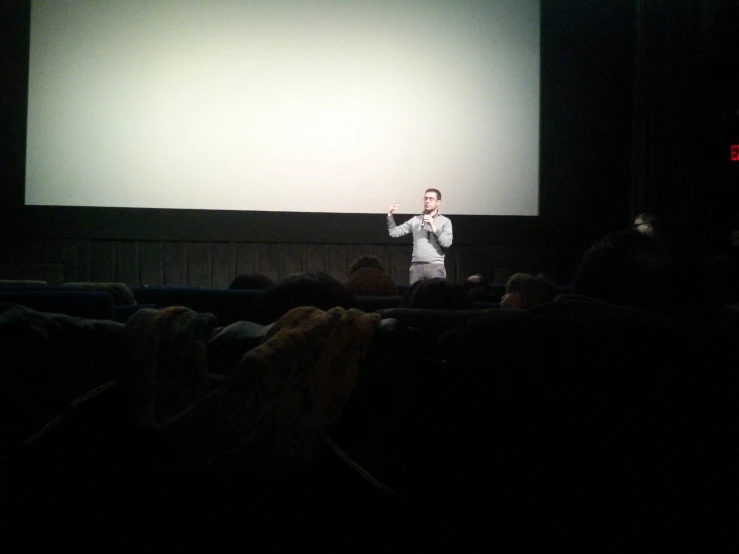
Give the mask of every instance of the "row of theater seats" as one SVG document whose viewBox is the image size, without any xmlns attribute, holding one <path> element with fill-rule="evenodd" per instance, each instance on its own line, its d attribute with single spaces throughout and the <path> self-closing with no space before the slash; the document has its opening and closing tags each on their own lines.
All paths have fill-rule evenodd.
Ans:
<svg viewBox="0 0 739 554">
<path fill-rule="evenodd" d="M 7 288 L 0 287 L 0 302 L 18 303 L 39 311 L 58 313 L 80 317 L 124 322 L 134 313 L 142 308 L 159 308 L 181 305 L 198 312 L 213 313 L 223 326 L 238 321 L 253 321 L 255 304 L 262 293 L 262 290 L 238 290 L 177 286 L 122 287 L 133 295 L 118 294 L 118 289 L 106 289 L 102 283 L 99 290 L 84 289 L 73 284 L 54 287 L 32 284 L 26 286 Z M 387 296 L 356 296 L 357 306 L 364 311 L 375 311 L 385 309 L 398 308 L 408 287 L 399 287 L 401 295 Z M 490 294 L 471 304 L 472 309 L 487 309 L 499 307 L 500 296 L 505 292 L 503 285 L 492 285 Z"/>
<path fill-rule="evenodd" d="M 307 471 L 279 481 L 251 465 L 260 450 L 247 448 L 239 456 L 218 458 L 212 468 L 182 473 L 142 464 L 156 435 L 134 435 L 122 419 L 113 381 L 120 372 L 140 366 L 139 353 L 128 341 L 127 326 L 110 321 L 85 321 L 18 308 L 0 312 L 0 364 L 5 370 L 3 421 L 8 423 L 0 449 L 8 489 L 0 500 L 9 506 L 6 528 L 31 551 L 99 551 L 101 543 L 123 553 L 150 549 L 153 534 L 168 551 L 219 550 L 218 540 L 241 544 L 245 536 L 256 551 L 356 552 L 370 537 L 378 537 L 373 553 L 392 543 L 403 550 L 498 552 L 737 552 L 737 377 L 739 309 L 727 306 L 722 328 L 695 327 L 652 313 L 574 295 L 562 295 L 554 302 L 528 310 L 381 310 L 382 321 L 371 338 L 347 343 L 367 346 L 366 358 L 348 403 L 330 428 L 330 448 Z M 245 321 L 217 332 L 205 341 L 214 399 L 230 374 L 229 390 L 250 391 L 249 374 L 238 366 L 270 329 Z M 200 359 L 189 329 L 169 319 L 175 351 L 163 340 L 157 359 L 157 405 L 179 398 L 189 361 Z M 306 359 L 301 344 L 274 341 L 281 360 Z M 353 349 L 327 341 L 320 352 L 341 357 Z M 202 426 L 209 438 L 233 420 Z M 317 377 L 324 366 L 309 362 L 304 375 Z M 211 324 L 202 313 L 190 321 Z M 304 397 L 290 393 L 282 401 Z"/>
<path fill-rule="evenodd" d="M 92 319 L 100 319 L 124 322 L 134 313 L 142 308 L 161 308 L 171 306 L 185 306 L 197 312 L 212 313 L 217 316 L 220 323 L 224 325 L 243 320 L 248 321 L 253 319 L 253 308 L 262 291 L 258 290 L 232 290 L 204 289 L 184 287 L 162 287 L 155 290 L 145 290 L 143 296 L 146 300 L 127 305 L 117 305 L 111 293 L 100 291 L 84 291 L 55 288 L 17 291 L 0 290 L 0 303 L 5 302 L 21 304 L 39 311 L 56 313 Z M 398 307 L 401 296 L 358 296 L 357 301 L 358 306 L 366 311 Z"/>
</svg>

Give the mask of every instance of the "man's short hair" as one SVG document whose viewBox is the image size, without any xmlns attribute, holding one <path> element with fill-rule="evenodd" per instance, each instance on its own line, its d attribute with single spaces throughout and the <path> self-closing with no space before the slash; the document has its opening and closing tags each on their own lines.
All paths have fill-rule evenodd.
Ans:
<svg viewBox="0 0 739 554">
<path fill-rule="evenodd" d="M 349 275 L 363 268 L 374 268 L 380 270 L 384 272 L 385 270 L 380 261 L 377 257 L 369 255 L 364 255 L 357 258 L 353 261 L 349 267 L 348 272 Z"/>
<path fill-rule="evenodd" d="M 356 299 L 343 283 L 332 277 L 322 272 L 314 273 L 300 273 L 289 275 L 277 281 L 263 291 L 255 306 L 254 322 L 266 325 L 275 321 L 294 308 L 304 306 L 311 306 L 326 311 L 337 306 L 347 309 L 356 307 Z"/>
<path fill-rule="evenodd" d="M 532 307 L 552 301 L 556 294 L 555 284 L 543 274 L 534 275 L 525 273 L 514 273 L 508 280 L 506 284 L 506 293 L 519 292 L 521 299 L 521 308 L 524 309 Z"/>
<path fill-rule="evenodd" d="M 247 274 L 243 274 L 237 275 L 229 285 L 229 289 L 248 290 L 259 290 L 268 288 L 273 282 L 271 278 L 268 275 L 260 273 L 251 273 Z"/>
<path fill-rule="evenodd" d="M 427 193 L 432 192 L 436 194 L 437 200 L 441 201 L 442 196 L 439 190 L 434 188 L 430 188 L 425 191 Z"/>
<path fill-rule="evenodd" d="M 442 278 L 433 278 L 416 281 L 407 291 L 399 305 L 400 308 L 451 310 L 462 310 L 470 308 L 470 301 L 461 284 L 449 282 Z"/>
</svg>

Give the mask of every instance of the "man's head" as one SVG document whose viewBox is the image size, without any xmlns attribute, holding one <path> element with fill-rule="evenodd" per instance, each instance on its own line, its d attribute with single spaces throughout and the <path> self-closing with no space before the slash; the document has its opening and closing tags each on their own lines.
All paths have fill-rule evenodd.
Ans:
<svg viewBox="0 0 739 554">
<path fill-rule="evenodd" d="M 697 283 L 696 266 L 691 256 L 668 245 L 655 241 L 649 236 L 633 230 L 624 230 L 611 233 L 595 242 L 584 255 L 576 271 L 571 284 L 570 292 L 601 299 L 614 304 L 633 307 L 681 317 L 687 314 L 689 306 L 685 293 Z"/>
<path fill-rule="evenodd" d="M 384 272 L 385 270 L 380 261 L 377 257 L 369 255 L 365 255 L 357 258 L 353 261 L 349 267 L 348 272 L 348 276 L 355 272 L 361 269 L 366 268 L 371 268 L 379 270 Z"/>
<path fill-rule="evenodd" d="M 647 213 L 641 213 L 635 217 L 632 229 L 647 236 L 654 236 L 655 229 L 657 225 L 657 218 L 655 215 Z"/>
<path fill-rule="evenodd" d="M 441 194 L 438 189 L 430 188 L 425 191 L 424 198 L 424 209 L 425 213 L 430 214 L 434 214 L 438 209 L 439 205 L 441 201 Z"/>
<path fill-rule="evenodd" d="M 260 273 L 251 273 L 249 274 L 241 274 L 236 276 L 229 286 L 229 289 L 259 290 L 268 288 L 273 282 L 271 278 L 268 275 Z"/>
<path fill-rule="evenodd" d="M 263 291 L 255 306 L 254 322 L 266 325 L 275 321 L 294 308 L 302 306 L 309 306 L 318 308 L 325 311 L 337 306 L 347 309 L 356 307 L 356 299 L 346 286 L 334 278 L 324 273 L 298 273 L 282 278 Z"/>
<path fill-rule="evenodd" d="M 501 307 L 505 308 L 522 309 L 530 308 L 553 300 L 555 293 L 555 287 L 553 283 L 542 274 L 534 275 L 523 273 L 516 273 L 510 277 L 506 285 L 506 293 L 501 299 Z"/>
<path fill-rule="evenodd" d="M 481 273 L 476 273 L 471 275 L 466 279 L 465 283 L 469 288 L 481 286 L 480 287 L 489 287 L 489 280 L 486 276 Z"/>
<path fill-rule="evenodd" d="M 403 308 L 447 310 L 459 310 L 470 309 L 469 299 L 461 284 L 453 283 L 447 281 L 441 278 L 435 278 L 417 281 L 410 287 L 401 301 L 399 307 Z"/>
<path fill-rule="evenodd" d="M 470 300 L 473 301 L 481 300 L 489 293 L 489 281 L 487 277 L 480 273 L 476 273 L 469 276 L 462 284 L 463 288 L 467 293 Z"/>
</svg>

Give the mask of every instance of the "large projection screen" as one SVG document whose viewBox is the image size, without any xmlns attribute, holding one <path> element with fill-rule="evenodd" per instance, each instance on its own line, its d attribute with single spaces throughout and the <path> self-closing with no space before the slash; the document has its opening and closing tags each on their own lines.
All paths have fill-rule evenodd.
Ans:
<svg viewBox="0 0 739 554">
<path fill-rule="evenodd" d="M 540 1 L 532 0 L 32 0 L 31 20 L 25 205 L 347 213 L 380 213 L 397 200 L 402 214 L 421 211 L 423 191 L 431 186 L 443 192 L 442 213 L 478 215 L 539 215 Z"/>
</svg>

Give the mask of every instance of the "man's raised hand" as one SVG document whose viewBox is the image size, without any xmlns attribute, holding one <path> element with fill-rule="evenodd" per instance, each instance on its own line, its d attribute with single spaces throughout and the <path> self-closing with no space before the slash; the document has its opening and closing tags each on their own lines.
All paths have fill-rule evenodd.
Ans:
<svg viewBox="0 0 739 554">
<path fill-rule="evenodd" d="M 399 205 L 397 201 L 394 201 L 391 205 L 388 211 L 388 217 L 390 216 L 398 209 Z"/>
</svg>

